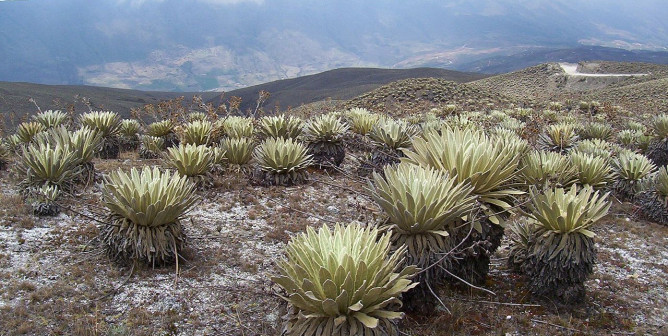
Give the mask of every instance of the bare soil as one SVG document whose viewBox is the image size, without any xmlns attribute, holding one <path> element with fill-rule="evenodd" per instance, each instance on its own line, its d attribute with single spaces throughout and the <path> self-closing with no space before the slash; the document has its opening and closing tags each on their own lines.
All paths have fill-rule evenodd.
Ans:
<svg viewBox="0 0 668 336">
<path fill-rule="evenodd" d="M 230 172 L 215 179 L 215 188 L 200 192 L 201 201 L 188 215 L 184 224 L 189 241 L 178 270 L 174 266 L 153 268 L 149 265 L 120 265 L 111 261 L 97 239 L 99 226 L 105 222 L 106 211 L 100 201 L 100 186 L 94 185 L 65 199 L 63 213 L 53 218 L 36 218 L 17 193 L 15 178 L 7 171 L 0 172 L 0 335 L 281 335 L 281 319 L 286 307 L 279 288 L 270 281 L 270 276 L 277 273 L 275 265 L 290 237 L 306 228 L 352 221 L 373 224 L 381 220 L 380 211 L 365 192 L 366 182 L 355 175 L 356 160 L 348 155 L 342 172 L 311 171 L 311 182 L 303 186 L 267 188 L 249 185 L 245 176 Z M 485 287 L 497 295 L 491 295 L 462 284 L 439 288 L 438 293 L 446 307 L 436 307 L 434 316 L 407 315 L 401 324 L 402 335 L 662 335 L 668 334 L 668 248 L 668 227 L 636 219 L 632 205 L 616 203 L 608 216 L 595 227 L 599 263 L 587 284 L 588 300 L 575 307 L 563 307 L 551 302 L 530 297 L 525 286 L 526 279 L 509 271 L 505 265 L 509 238 L 504 236 L 504 243 L 492 260 L 491 271 Z M 121 167 L 160 164 L 156 161 L 138 160 L 135 153 L 123 153 L 120 160 L 96 160 L 95 166 L 102 173 Z"/>
</svg>

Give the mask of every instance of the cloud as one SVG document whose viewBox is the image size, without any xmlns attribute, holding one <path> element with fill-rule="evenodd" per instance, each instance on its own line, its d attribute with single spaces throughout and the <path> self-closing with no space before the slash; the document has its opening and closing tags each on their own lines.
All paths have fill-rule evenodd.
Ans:
<svg viewBox="0 0 668 336">
<path fill-rule="evenodd" d="M 259 5 L 264 4 L 264 0 L 198 0 L 198 1 L 212 4 L 221 5 L 232 5 L 242 3 L 255 3 Z"/>
<path fill-rule="evenodd" d="M 264 3 L 264 0 L 198 0 L 196 1 L 216 5 L 234 5 L 242 3 L 254 3 L 260 5 Z M 157 3 L 164 2 L 164 0 L 117 0 L 117 4 L 129 4 L 134 7 L 142 5 L 146 3 Z M 0 0 L 1 1 L 8 1 L 6 0 Z"/>
</svg>

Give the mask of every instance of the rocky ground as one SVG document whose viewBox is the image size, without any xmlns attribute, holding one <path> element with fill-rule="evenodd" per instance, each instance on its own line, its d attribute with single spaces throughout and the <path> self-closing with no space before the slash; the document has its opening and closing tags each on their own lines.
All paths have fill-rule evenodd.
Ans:
<svg viewBox="0 0 668 336">
<path fill-rule="evenodd" d="M 355 174 L 356 160 L 348 156 L 342 172 L 311 172 L 311 181 L 306 185 L 290 187 L 262 187 L 250 185 L 244 176 L 230 172 L 216 178 L 214 188 L 199 192 L 202 201 L 187 215 L 184 226 L 189 239 L 184 261 L 175 266 L 154 268 L 149 265 L 119 265 L 108 258 L 97 239 L 99 226 L 105 221 L 105 210 L 100 201 L 99 185 L 90 186 L 65 199 L 62 214 L 52 218 L 36 218 L 17 192 L 15 179 L 7 170 L 0 173 L 0 335 L 280 335 L 282 316 L 285 310 L 279 288 L 268 279 L 276 272 L 275 264 L 291 236 L 309 226 L 317 227 L 338 222 L 358 221 L 371 224 L 380 220 L 379 211 L 367 195 L 364 181 Z M 511 273 L 505 266 L 509 238 L 504 238 L 504 244 L 494 257 L 486 288 L 497 295 L 488 294 L 461 284 L 442 288 L 438 292 L 445 306 L 437 308 L 433 316 L 408 315 L 401 325 L 402 335 L 668 335 L 668 297 L 664 294 L 668 289 L 668 227 L 637 219 L 631 205 L 616 202 L 610 214 L 595 227 L 599 263 L 587 284 L 588 300 L 577 307 L 565 307 L 529 297 L 523 277 Z M 123 153 L 120 160 L 95 160 L 99 173 L 121 167 L 161 164 L 157 161 L 138 160 L 134 153 Z"/>
</svg>

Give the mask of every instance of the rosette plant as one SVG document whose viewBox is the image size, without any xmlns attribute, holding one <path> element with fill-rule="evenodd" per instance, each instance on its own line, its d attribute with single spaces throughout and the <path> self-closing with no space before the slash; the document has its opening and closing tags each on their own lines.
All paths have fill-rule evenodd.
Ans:
<svg viewBox="0 0 668 336">
<path fill-rule="evenodd" d="M 543 187 L 551 188 L 568 186 L 572 184 L 576 181 L 577 172 L 571 163 L 568 157 L 555 152 L 539 151 L 534 151 L 523 157 L 520 163 L 520 170 L 518 176 L 521 181 L 528 186 Z"/>
<path fill-rule="evenodd" d="M 576 143 L 579 138 L 577 134 L 575 125 L 570 123 L 562 123 L 558 124 L 550 125 L 545 132 L 539 135 L 537 142 L 538 147 L 543 150 L 558 152 L 564 154 Z"/>
<path fill-rule="evenodd" d="M 252 158 L 253 150 L 255 146 L 251 139 L 241 137 L 243 138 L 226 138 L 221 141 L 220 148 L 225 151 L 225 156 L 227 163 L 232 165 L 241 166 L 248 164 Z"/>
<path fill-rule="evenodd" d="M 514 180 L 520 157 L 517 152 L 517 148 L 492 140 L 481 131 L 468 128 L 464 129 L 444 127 L 440 132 L 431 131 L 420 137 L 413 138 L 412 150 L 404 150 L 405 157 L 402 161 L 441 170 L 447 172 L 452 176 L 456 176 L 458 182 L 468 181 L 473 187 L 472 194 L 476 196 L 481 213 L 471 219 L 475 229 L 462 247 L 462 255 L 455 270 L 459 275 L 477 283 L 483 283 L 489 268 L 489 257 L 499 246 L 503 233 L 503 225 L 514 203 L 514 196 L 523 193 L 513 188 Z M 468 228 L 464 227 L 454 234 L 456 240 L 463 240 L 469 232 Z M 466 249 L 472 245 L 474 249 Z"/>
<path fill-rule="evenodd" d="M 187 144 L 202 145 L 206 145 L 210 143 L 211 136 L 213 128 L 213 124 L 207 120 L 196 120 L 188 123 L 184 125 L 181 131 L 181 143 Z"/>
<path fill-rule="evenodd" d="M 277 138 L 270 137 L 255 148 L 253 156 L 260 169 L 257 178 L 258 182 L 264 185 L 280 185 L 289 186 L 303 183 L 307 180 L 308 174 L 306 168 L 312 164 L 312 158 L 308 153 L 306 147 L 302 143 L 289 138 L 287 139 L 281 137 Z"/>
<path fill-rule="evenodd" d="M 165 141 L 163 137 L 158 137 L 147 135 L 142 135 L 140 139 L 139 157 L 145 159 L 154 159 L 160 157 L 160 155 L 165 148 Z"/>
<path fill-rule="evenodd" d="M 66 113 L 59 110 L 48 110 L 39 113 L 33 116 L 32 117 L 33 121 L 37 122 L 43 125 L 47 129 L 59 126 L 64 124 L 68 120 L 68 116 Z"/>
<path fill-rule="evenodd" d="M 612 156 L 614 148 L 612 143 L 610 143 L 604 140 L 596 139 L 588 139 L 578 142 L 571 150 L 571 154 L 576 152 L 581 153 L 591 154 L 597 157 L 603 158 L 608 161 Z"/>
<path fill-rule="evenodd" d="M 612 161 L 614 180 L 612 187 L 618 197 L 623 200 L 633 200 L 636 194 L 641 191 L 641 181 L 656 170 L 656 166 L 644 155 L 628 151 L 621 153 Z"/>
<path fill-rule="evenodd" d="M 117 113 L 109 111 L 94 111 L 80 115 L 80 121 L 83 126 L 86 126 L 100 133 L 102 138 L 102 143 L 98 153 L 99 157 L 105 159 L 114 159 L 119 157 L 120 147 L 119 135 L 121 124 L 121 118 Z"/>
<path fill-rule="evenodd" d="M 640 138 L 643 133 L 635 130 L 628 129 L 624 129 L 617 133 L 617 139 L 620 144 L 626 148 L 633 148 L 637 145 L 640 140 Z"/>
<path fill-rule="evenodd" d="M 185 244 L 185 237 L 181 223 L 185 215 L 196 203 L 195 186 L 187 177 L 155 168 L 144 167 L 141 171 L 133 167 L 129 174 L 119 170 L 112 172 L 104 177 L 102 192 L 102 201 L 110 211 L 109 223 L 100 227 L 101 239 L 111 257 L 118 260 L 144 261 L 154 265 L 175 262 Z"/>
<path fill-rule="evenodd" d="M 165 119 L 167 120 L 157 121 L 152 123 L 147 126 L 146 133 L 151 136 L 156 137 L 162 138 L 164 143 L 165 148 L 176 146 L 179 144 L 179 140 L 175 132 L 175 128 L 176 126 L 175 122 L 170 119 Z"/>
<path fill-rule="evenodd" d="M 659 166 L 663 166 L 668 165 L 668 114 L 663 113 L 653 118 L 651 125 L 651 131 L 654 138 L 649 145 L 646 154 L 649 159 L 653 161 L 653 163 Z"/>
<path fill-rule="evenodd" d="M 612 128 L 609 124 L 598 122 L 591 122 L 584 125 L 578 132 L 580 139 L 597 139 L 606 141 L 611 139 L 614 132 Z"/>
<path fill-rule="evenodd" d="M 215 161 L 214 151 L 205 145 L 184 144 L 180 143 L 178 147 L 173 147 L 168 149 L 166 157 L 169 165 L 176 169 L 181 176 L 185 176 L 193 179 L 199 187 L 208 179 L 207 176 Z"/>
<path fill-rule="evenodd" d="M 18 172 L 25 177 L 20 184 L 27 189 L 33 187 L 40 187 L 44 185 L 54 186 L 65 191 L 71 190 L 77 171 L 78 160 L 77 155 L 72 149 L 48 143 L 40 142 L 29 144 L 24 150 L 19 159 Z"/>
<path fill-rule="evenodd" d="M 207 120 L 208 116 L 206 113 L 198 111 L 194 112 L 190 112 L 187 116 L 187 118 L 188 122 L 199 121 L 203 121 Z"/>
<path fill-rule="evenodd" d="M 404 121 L 396 120 L 388 117 L 386 118 L 381 118 L 373 127 L 368 136 L 378 145 L 389 149 L 393 151 L 397 152 L 405 148 L 410 148 L 412 137 L 417 133 L 416 129 Z"/>
<path fill-rule="evenodd" d="M 377 229 L 363 228 L 355 224 L 349 225 L 345 228 L 337 224 L 332 232 L 326 226 L 317 231 L 308 226 L 306 233 L 296 235 L 286 247 L 287 258 L 279 261 L 278 266 L 280 275 L 271 278 L 288 293 L 283 297 L 289 304 L 289 312 L 283 335 L 299 336 L 398 335 L 397 322 L 404 314 L 395 310 L 401 306 L 400 295 L 406 292 L 416 285 L 411 279 L 417 271 L 416 266 L 403 266 L 403 258 L 406 248 L 400 247 L 391 253 L 390 238 L 388 234 L 380 235 Z"/>
<path fill-rule="evenodd" d="M 513 271 L 517 273 L 525 273 L 526 262 L 528 255 L 528 250 L 530 245 L 533 241 L 535 234 L 536 226 L 531 222 L 524 220 L 519 220 L 509 225 L 510 230 L 512 231 L 510 249 L 508 256 L 507 263 L 508 267 Z"/>
<path fill-rule="evenodd" d="M 34 121 L 32 122 L 23 122 L 17 126 L 15 135 L 16 135 L 20 143 L 26 144 L 31 142 L 34 137 L 38 134 L 46 130 L 45 126 L 38 122 Z"/>
<path fill-rule="evenodd" d="M 612 180 L 612 169 L 607 159 L 603 157 L 583 152 L 576 151 L 569 154 L 570 161 L 576 172 L 577 183 L 583 186 L 590 186 L 597 190 L 605 188 Z"/>
<path fill-rule="evenodd" d="M 342 141 L 344 133 L 348 130 L 348 126 L 341 121 L 338 117 L 332 114 L 324 114 L 316 117 L 306 124 L 304 128 L 303 134 L 308 144 L 308 150 L 314 159 L 314 163 L 321 168 L 329 166 L 340 166 L 345 157 L 345 148 Z"/>
<path fill-rule="evenodd" d="M 265 116 L 259 120 L 258 131 L 262 138 L 288 138 L 295 139 L 302 133 L 302 120 L 294 116 L 279 115 L 277 116 Z"/>
<path fill-rule="evenodd" d="M 85 126 L 74 132 L 70 132 L 63 126 L 58 126 L 36 136 L 35 141 L 42 144 L 52 144 L 72 152 L 75 154 L 75 166 L 78 167 L 74 181 L 87 185 L 94 180 L 95 170 L 92 160 L 96 153 L 98 153 L 102 143 L 102 135 L 98 132 Z"/>
<path fill-rule="evenodd" d="M 345 114 L 353 132 L 357 134 L 363 135 L 367 135 L 372 129 L 380 117 L 378 114 L 372 113 L 367 110 L 363 108 L 353 108 L 348 110 Z"/>
<path fill-rule="evenodd" d="M 511 117 L 499 123 L 497 127 L 506 129 L 514 132 L 519 135 L 520 134 L 521 134 L 526 125 L 526 123 L 514 118 Z"/>
<path fill-rule="evenodd" d="M 655 175 L 647 178 L 644 189 L 640 194 L 637 200 L 642 214 L 647 218 L 651 220 L 664 225 L 668 225 L 668 171 L 666 166 L 662 166 Z"/>
<path fill-rule="evenodd" d="M 136 150 L 139 145 L 139 136 L 140 124 L 138 120 L 134 119 L 122 119 L 119 131 L 120 135 L 120 143 L 121 149 L 126 150 Z"/>
<path fill-rule="evenodd" d="M 404 121 L 395 120 L 389 117 L 382 117 L 374 125 L 368 135 L 375 147 L 372 151 L 367 161 L 363 163 L 361 167 L 362 173 L 371 172 L 382 172 L 383 167 L 390 164 L 394 164 L 399 162 L 399 158 L 403 156 L 402 151 L 410 147 L 412 138 L 418 133 L 418 129 Z"/>
<path fill-rule="evenodd" d="M 567 304 L 581 301 L 585 294 L 584 282 L 592 272 L 596 259 L 596 252 L 593 238 L 595 234 L 590 230 L 591 226 L 607 214 L 611 204 L 607 199 L 609 194 L 602 195 L 589 186 L 578 190 L 578 185 L 574 185 L 567 191 L 561 188 L 540 192 L 535 189 L 531 190 L 528 216 L 536 222 L 536 237 L 529 245 L 525 269 L 530 280 L 529 285 L 531 292 L 536 295 L 554 297 Z"/>
<path fill-rule="evenodd" d="M 496 128 L 490 136 L 490 140 L 498 143 L 498 145 L 509 149 L 513 156 L 520 158 L 524 157 L 530 150 L 530 146 L 527 140 L 523 139 L 516 133 L 510 130 L 505 129 L 501 128 Z"/>
<path fill-rule="evenodd" d="M 384 170 L 384 176 L 374 172 L 373 183 L 370 188 L 373 199 L 377 202 L 389 219 L 382 228 L 390 233 L 393 246 L 407 248 L 406 261 L 407 265 L 416 265 L 421 268 L 426 268 L 440 260 L 442 254 L 449 252 L 458 242 L 449 236 L 464 222 L 462 218 L 469 214 L 475 205 L 475 198 L 471 193 L 474 188 L 466 181 L 458 182 L 455 176 L 450 177 L 447 172 L 401 162 L 398 166 L 387 166 Z M 423 311 L 426 306 L 433 304 L 428 287 L 442 280 L 453 260 L 445 258 L 438 265 L 419 275 L 417 279 L 421 284 L 419 288 L 407 294 L 408 307 L 410 310 Z"/>
<path fill-rule="evenodd" d="M 60 212 L 60 207 L 57 200 L 60 195 L 60 191 L 58 187 L 53 185 L 45 184 L 38 188 L 33 188 L 27 193 L 29 194 L 28 198 L 33 209 L 33 214 L 40 217 L 47 216 L 57 216 Z"/>
<path fill-rule="evenodd" d="M 216 133 L 218 139 L 222 136 L 229 138 L 249 138 L 253 137 L 254 131 L 254 126 L 252 118 L 236 116 L 230 116 L 223 119 L 219 119 L 216 123 L 214 127 L 214 133 Z"/>
</svg>

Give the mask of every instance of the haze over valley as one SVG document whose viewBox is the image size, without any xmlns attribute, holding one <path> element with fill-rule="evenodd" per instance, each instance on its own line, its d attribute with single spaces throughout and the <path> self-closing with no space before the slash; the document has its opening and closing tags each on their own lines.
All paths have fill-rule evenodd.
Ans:
<svg viewBox="0 0 668 336">
<path fill-rule="evenodd" d="M 668 5 L 661 0 L 621 1 L 524 1 L 512 0 L 492 1 L 310 1 L 288 0 L 109 0 L 92 2 L 84 0 L 39 1 L 0 1 L 0 80 L 52 84 L 88 85 L 145 90 L 184 91 L 231 90 L 280 79 L 293 78 L 342 67 L 410 68 L 427 66 L 458 70 L 492 73 L 506 72 L 549 61 L 598 60 L 668 62 L 665 52 L 668 39 Z"/>
</svg>

